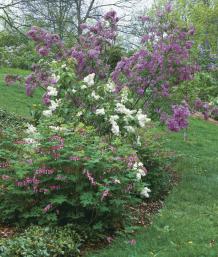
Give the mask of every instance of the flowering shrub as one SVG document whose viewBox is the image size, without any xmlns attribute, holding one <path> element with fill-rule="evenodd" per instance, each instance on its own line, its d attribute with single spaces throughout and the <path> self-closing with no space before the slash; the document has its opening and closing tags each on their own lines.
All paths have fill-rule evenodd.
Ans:
<svg viewBox="0 0 218 257">
<path fill-rule="evenodd" d="M 154 112 L 153 104 L 157 100 L 159 100 L 160 105 L 155 107 L 162 113 L 164 108 L 164 102 L 168 101 L 171 105 L 171 101 L 167 100 L 173 98 L 173 94 L 174 88 L 184 81 L 192 80 L 194 73 L 198 70 L 197 66 L 190 62 L 190 50 L 193 43 L 190 38 L 194 33 L 193 27 L 187 30 L 181 29 L 168 17 L 171 11 L 171 7 L 168 3 L 163 11 L 158 11 L 156 17 L 152 18 L 145 16 L 140 17 L 146 33 L 141 40 L 142 47 L 130 57 L 124 57 L 117 65 L 112 75 L 113 80 L 117 86 L 117 90 L 119 90 L 126 86 L 137 95 L 136 103 L 148 109 L 150 106 L 150 111 Z M 181 127 L 177 126 L 176 132 L 184 127 L 184 122 Z M 187 127 L 188 122 L 185 122 Z M 170 129 L 173 126 L 169 126 Z"/>
<path fill-rule="evenodd" d="M 0 190 L 0 217 L 4 222 L 39 223 L 53 223 L 64 224 L 70 222 L 81 224 L 87 224 L 95 230 L 114 230 L 123 226 L 128 217 L 128 206 L 136 204 L 142 198 L 148 198 L 152 192 L 146 181 L 145 152 L 140 152 L 141 141 L 139 133 L 140 129 L 145 129 L 150 120 L 145 112 L 145 105 L 150 106 L 149 100 L 144 98 L 151 97 L 152 101 L 160 96 L 160 89 L 166 98 L 173 87 L 181 81 L 191 79 L 195 67 L 188 64 L 188 53 L 192 43 L 186 39 L 194 31 L 182 32 L 175 27 L 167 34 L 169 26 L 160 34 L 155 26 L 143 40 L 148 41 L 145 47 L 129 58 L 121 60 L 117 65 L 111 80 L 107 56 L 107 49 L 113 45 L 117 35 L 116 31 L 118 19 L 115 12 L 111 11 L 105 15 L 103 20 L 92 26 L 83 25 L 82 29 L 87 30 L 80 39 L 80 43 L 70 50 L 66 49 L 58 37 L 34 26 L 27 35 L 36 42 L 36 50 L 46 61 L 33 66 L 33 73 L 26 78 L 26 94 L 32 96 L 36 87 L 42 87 L 45 91 L 42 105 L 36 113 L 36 125 L 28 124 L 25 132 L 18 136 L 9 134 L 1 144 L 3 150 L 0 154 L 2 165 L 0 169 L 0 175 L 2 186 Z M 187 105 L 174 104 L 171 111 L 172 116 L 165 114 L 165 121 L 171 130 L 178 131 L 188 126 L 187 119 L 190 113 Z M 158 109 L 163 116 L 164 110 Z"/>
<path fill-rule="evenodd" d="M 90 26 L 86 24 L 81 24 L 81 29 L 84 33 L 80 37 L 79 42 L 76 46 L 72 48 L 71 56 L 75 58 L 77 62 L 77 73 L 82 77 L 89 75 L 87 74 L 95 73 L 100 79 L 109 77 L 110 67 L 109 62 L 108 53 L 110 49 L 113 45 L 116 39 L 117 35 L 117 24 L 119 20 L 115 11 L 111 11 L 106 13 L 102 20 L 97 22 L 95 25 Z"/>
<path fill-rule="evenodd" d="M 47 120 L 36 128 L 31 125 L 27 129 L 25 138 L 17 138 L 13 137 L 13 145 L 8 138 L 1 143 L 1 148 L 7 149 L 1 153 L 2 168 L 0 168 L 1 182 L 1 190 L 0 194 L 1 202 L 1 220 L 7 222 L 16 222 L 18 219 L 20 223 L 55 223 L 64 224 L 70 222 L 76 222 L 80 224 L 89 224 L 103 230 L 108 228 L 113 229 L 122 226 L 125 220 L 128 216 L 127 205 L 137 203 L 141 191 L 142 197 L 148 197 L 148 194 L 143 191 L 146 184 L 142 182 L 141 177 L 146 175 L 146 170 L 138 159 L 134 150 L 120 138 L 114 138 L 109 141 L 105 138 L 99 137 L 93 127 L 86 127 L 81 123 L 78 127 L 71 123 L 60 127 L 53 127 L 51 120 Z"/>
<path fill-rule="evenodd" d="M 115 84 L 115 92 L 117 93 L 122 89 L 128 88 L 133 98 L 130 109 L 138 108 L 144 109 L 151 114 L 156 113 L 162 117 L 165 112 L 172 112 L 168 105 L 182 105 L 182 103 L 171 103 L 174 98 L 175 89 L 181 82 L 191 80 L 198 67 L 190 61 L 190 50 L 192 46 L 191 36 L 195 33 L 193 28 L 186 29 L 178 27 L 170 17 L 171 5 L 167 4 L 164 10 L 157 12 L 157 16 L 153 19 L 147 16 L 139 17 L 142 23 L 143 29 L 146 33 L 141 40 L 142 45 L 140 49 L 127 58 L 122 58 L 112 73 L 112 79 Z M 67 48 L 57 35 L 52 34 L 35 26 L 28 32 L 28 36 L 36 43 L 36 50 L 42 57 L 46 57 L 47 61 L 38 65 L 33 67 L 33 74 L 29 75 L 26 81 L 27 95 L 32 95 L 34 90 L 38 85 L 45 89 L 49 86 L 54 86 L 58 81 L 60 74 L 55 78 L 51 64 L 51 58 L 61 61 L 68 68 L 67 62 L 73 57 L 75 64 L 74 73 L 68 76 L 68 80 L 67 84 L 74 79 L 74 82 L 82 79 L 90 74 L 95 73 L 96 79 L 102 82 L 106 82 L 110 76 L 111 68 L 108 53 L 113 49 L 117 34 L 117 24 L 119 19 L 114 11 L 109 11 L 103 18 L 94 25 L 82 24 L 81 29 L 83 33 L 79 39 L 79 43 L 71 49 Z M 177 121 L 177 129 L 173 128 L 175 124 L 168 127 L 174 131 L 182 129 L 188 125 L 187 120 L 182 123 Z M 45 94 L 43 100 L 45 104 L 49 104 L 50 95 Z M 44 112 L 47 116 L 51 114 L 51 110 Z M 182 120 L 187 119 L 189 115 L 183 115 Z M 81 85 L 81 90 L 85 89 L 84 85 Z"/>
</svg>

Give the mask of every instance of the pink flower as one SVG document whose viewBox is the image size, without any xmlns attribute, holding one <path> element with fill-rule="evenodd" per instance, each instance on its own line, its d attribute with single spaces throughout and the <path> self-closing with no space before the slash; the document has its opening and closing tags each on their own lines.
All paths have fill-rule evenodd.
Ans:
<svg viewBox="0 0 218 257">
<path fill-rule="evenodd" d="M 84 173 L 86 177 L 87 177 L 91 184 L 91 185 L 96 186 L 96 182 L 94 178 L 93 178 L 91 173 L 87 170 L 85 170 Z"/>
<path fill-rule="evenodd" d="M 2 175 L 2 180 L 9 180 L 10 178 L 10 176 L 6 175 Z"/>
<path fill-rule="evenodd" d="M 129 244 L 132 245 L 136 245 L 136 240 L 135 239 L 131 239 L 130 241 L 129 239 Z"/>
<path fill-rule="evenodd" d="M 113 240 L 113 238 L 109 236 L 109 237 L 106 238 L 107 242 L 110 244 Z"/>
<path fill-rule="evenodd" d="M 109 190 L 107 189 L 108 190 L 104 190 L 102 194 L 101 201 L 103 201 L 105 197 L 107 197 L 109 194 Z"/>
<path fill-rule="evenodd" d="M 73 161 L 79 161 L 80 159 L 80 157 L 76 156 L 71 156 L 69 159 Z"/>
<path fill-rule="evenodd" d="M 52 204 L 49 204 L 42 210 L 46 213 L 53 207 Z"/>
</svg>

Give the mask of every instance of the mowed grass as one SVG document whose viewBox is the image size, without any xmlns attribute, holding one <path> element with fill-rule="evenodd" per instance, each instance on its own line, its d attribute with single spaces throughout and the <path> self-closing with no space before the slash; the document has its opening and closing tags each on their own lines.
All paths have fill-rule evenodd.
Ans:
<svg viewBox="0 0 218 257">
<path fill-rule="evenodd" d="M 30 115 L 30 108 L 33 104 L 37 104 L 41 103 L 41 100 L 42 90 L 36 90 L 36 91 L 33 97 L 30 97 L 26 96 L 25 90 L 25 86 L 23 84 L 22 86 L 16 85 L 10 86 L 6 86 L 4 80 L 5 75 L 10 74 L 25 76 L 29 74 L 31 72 L 30 71 L 8 68 L 0 68 L 0 108 L 12 113 L 25 117 L 29 117 Z"/>
<path fill-rule="evenodd" d="M 177 187 L 175 187 L 166 199 L 164 208 L 155 216 L 151 225 L 146 229 L 142 229 L 136 234 L 130 237 L 136 240 L 136 245 L 130 245 L 126 238 L 116 239 L 114 243 L 106 249 L 95 252 L 88 253 L 85 257 L 218 257 L 218 126 L 200 120 L 194 119 L 190 124 L 188 141 L 184 143 L 182 133 L 170 133 L 168 142 L 166 147 L 177 152 L 180 156 L 174 167 L 181 176 L 181 181 Z"/>
</svg>

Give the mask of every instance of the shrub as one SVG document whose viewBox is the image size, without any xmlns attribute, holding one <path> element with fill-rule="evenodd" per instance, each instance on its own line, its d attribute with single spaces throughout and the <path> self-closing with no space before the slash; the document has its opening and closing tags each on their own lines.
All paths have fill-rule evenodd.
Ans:
<svg viewBox="0 0 218 257">
<path fill-rule="evenodd" d="M 27 229 L 22 233 L 9 239 L 4 239 L 0 240 L 0 257 L 25 257 L 29 256 L 34 257 L 75 257 L 79 256 L 79 247 L 81 243 L 81 239 L 75 231 L 73 231 L 72 227 L 68 225 L 69 226 L 57 227 L 45 227 L 33 226 Z"/>
<path fill-rule="evenodd" d="M 8 127 L 13 128 L 19 128 L 23 126 L 23 124 L 27 122 L 28 121 L 24 118 L 23 118 L 11 113 L 8 113 L 7 111 L 0 109 L 0 130 L 8 128 Z"/>
<path fill-rule="evenodd" d="M 51 126 L 52 122 L 48 122 L 40 124 L 34 134 L 29 136 L 22 141 L 13 137 L 12 142 L 5 140 L 1 143 L 1 149 L 6 149 L 1 151 L 2 167 L 0 168 L 2 185 L 0 195 L 1 202 L 0 211 L 0 217 L 2 221 L 6 222 L 23 224 L 34 223 L 42 224 L 55 223 L 63 224 L 71 222 L 82 224 L 88 224 L 94 229 L 103 231 L 107 229 L 111 231 L 124 225 L 126 220 L 128 220 L 128 211 L 127 206 L 130 204 L 136 204 L 139 200 L 139 193 L 143 188 L 145 184 L 137 179 L 138 170 L 133 168 L 133 164 L 137 164 L 138 160 L 135 153 L 129 144 L 125 143 L 121 138 L 114 138 L 109 142 L 104 138 L 98 137 L 94 128 L 82 125 L 76 126 L 70 123 L 62 128 Z"/>
<path fill-rule="evenodd" d="M 164 147 L 165 140 L 164 139 L 164 134 L 151 129 L 151 130 L 141 134 L 142 140 L 142 145 L 136 148 L 137 150 L 137 154 L 139 158 L 148 171 L 147 175 L 142 179 L 146 181 L 149 188 L 151 189 L 150 198 L 155 200 L 164 198 L 166 194 L 171 189 L 172 185 L 172 174 L 168 171 L 168 167 L 170 166 L 172 161 L 169 153 L 167 153 Z"/>
<path fill-rule="evenodd" d="M 37 62 L 39 61 L 39 57 L 37 55 L 34 50 L 34 44 L 30 41 L 26 39 L 26 38 L 15 33 L 16 34 L 10 34 L 7 32 L 1 32 L 0 35 L 0 66 L 7 66 L 15 68 L 26 69 L 30 69 L 33 63 Z"/>
</svg>

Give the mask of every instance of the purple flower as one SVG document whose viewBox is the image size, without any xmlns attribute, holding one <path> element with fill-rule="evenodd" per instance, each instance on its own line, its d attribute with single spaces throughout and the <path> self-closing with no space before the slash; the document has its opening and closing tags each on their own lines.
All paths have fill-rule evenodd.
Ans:
<svg viewBox="0 0 218 257">
<path fill-rule="evenodd" d="M 166 122 L 169 129 L 170 130 L 176 132 L 180 131 L 182 129 L 186 128 L 188 125 L 188 117 L 190 116 L 190 112 L 188 106 L 186 105 L 175 105 L 172 107 L 173 113 L 172 117 L 167 120 Z"/>
<path fill-rule="evenodd" d="M 39 48 L 38 53 L 42 56 L 48 56 L 49 52 L 49 49 L 45 47 L 41 47 L 43 48 Z"/>
<path fill-rule="evenodd" d="M 146 91 L 142 88 L 138 88 L 137 90 L 137 94 L 140 95 L 144 95 L 144 91 Z"/>
</svg>

